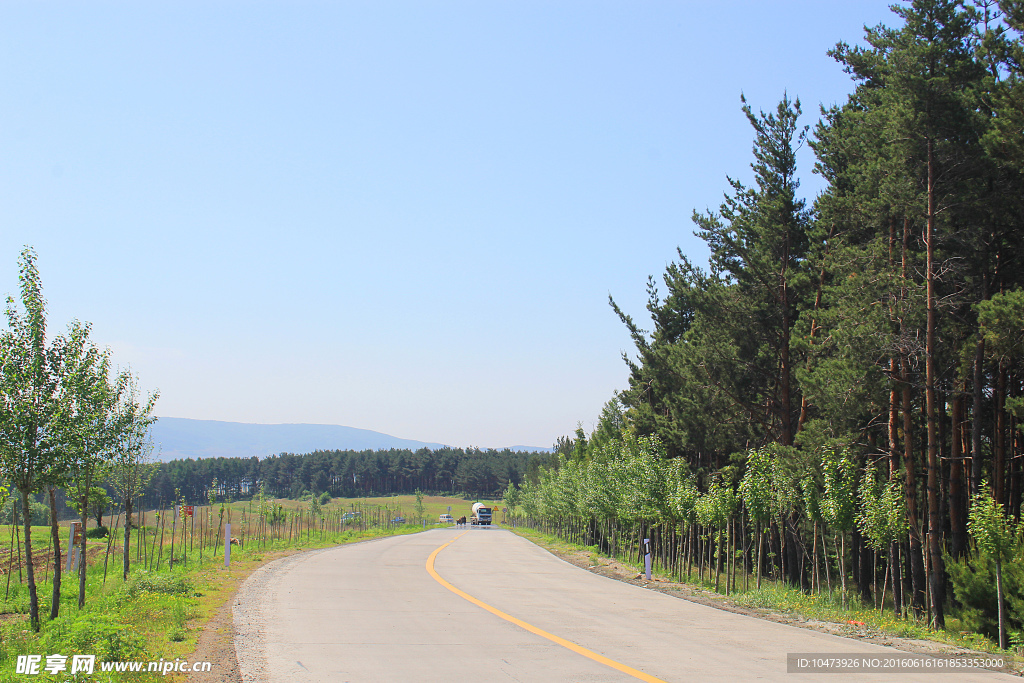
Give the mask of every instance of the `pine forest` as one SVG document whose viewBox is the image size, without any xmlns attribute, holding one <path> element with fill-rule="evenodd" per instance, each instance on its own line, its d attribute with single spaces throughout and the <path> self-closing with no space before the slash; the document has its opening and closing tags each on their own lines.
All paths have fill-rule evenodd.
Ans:
<svg viewBox="0 0 1024 683">
<path fill-rule="evenodd" d="M 853 79 L 854 91 L 842 105 L 823 108 L 816 124 L 790 93 L 766 111 L 741 101 L 753 139 L 750 185 L 729 178 L 719 210 L 693 213 L 693 224 L 712 255 L 706 269 L 680 253 L 662 275 L 648 282 L 651 330 L 612 299 L 611 306 L 631 334 L 636 350 L 623 356 L 630 369 L 629 387 L 609 400 L 592 435 L 580 431 L 552 465 L 508 494 L 522 519 L 587 544 L 628 548 L 637 560 L 639 538 L 652 537 L 657 561 L 679 576 L 696 567 L 728 592 L 740 581 L 778 580 L 812 593 L 834 590 L 943 630 L 950 609 L 1006 647 L 1008 636 L 1019 644 L 1024 621 L 1024 552 L 1019 531 L 1024 473 L 1024 289 L 1024 174 L 1024 2 L 917 0 L 893 6 L 899 29 L 881 25 L 866 29 L 864 47 L 838 43 L 830 54 Z M 800 195 L 795 152 L 809 144 L 826 188 L 810 203 Z"/>
</svg>

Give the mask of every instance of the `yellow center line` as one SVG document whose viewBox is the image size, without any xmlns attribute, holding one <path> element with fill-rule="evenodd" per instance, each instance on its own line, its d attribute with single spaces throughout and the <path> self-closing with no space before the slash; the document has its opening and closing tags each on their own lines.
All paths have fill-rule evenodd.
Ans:
<svg viewBox="0 0 1024 683">
<path fill-rule="evenodd" d="M 457 588 L 438 575 L 434 568 L 435 559 L 442 550 L 469 532 L 464 532 L 450 541 L 442 545 L 431 553 L 426 562 L 426 570 L 437 582 L 455 594 L 505 620 L 594 661 L 612 668 L 647 683 L 666 683 L 665 681 L 608 658 L 572 642 L 543 630 L 487 604 Z"/>
</svg>

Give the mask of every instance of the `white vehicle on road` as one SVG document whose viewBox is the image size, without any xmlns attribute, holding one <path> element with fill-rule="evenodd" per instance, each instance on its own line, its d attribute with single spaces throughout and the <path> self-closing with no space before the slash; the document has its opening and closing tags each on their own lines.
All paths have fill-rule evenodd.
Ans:
<svg viewBox="0 0 1024 683">
<path fill-rule="evenodd" d="M 475 526 L 480 525 L 490 525 L 492 521 L 492 512 L 491 508 L 486 506 L 483 503 L 477 502 L 472 505 L 472 515 L 470 521 L 471 525 Z"/>
</svg>

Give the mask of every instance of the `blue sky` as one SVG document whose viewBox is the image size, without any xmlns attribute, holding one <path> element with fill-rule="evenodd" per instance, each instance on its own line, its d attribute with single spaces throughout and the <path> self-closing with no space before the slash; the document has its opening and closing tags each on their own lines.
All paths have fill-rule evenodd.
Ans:
<svg viewBox="0 0 1024 683">
<path fill-rule="evenodd" d="M 885 2 L 772 1 L 768 2 L 322 2 L 0 3 L 0 294 L 17 292 L 17 257 L 24 244 L 37 249 L 54 334 L 73 317 L 93 323 L 93 338 L 137 374 L 144 389 L 160 388 L 159 415 L 262 423 L 297 422 L 340 424 L 457 446 L 548 445 L 580 423 L 590 430 L 604 402 L 628 383 L 621 355 L 632 343 L 607 303 L 609 293 L 634 316 L 644 317 L 646 276 L 660 274 L 679 249 L 701 263 L 708 253 L 692 232 L 691 213 L 719 205 L 728 175 L 748 179 L 752 133 L 739 108 L 741 91 L 755 108 L 773 108 L 785 91 L 802 100 L 807 125 L 817 121 L 819 104 L 842 102 L 853 86 L 826 51 L 838 41 L 860 42 L 864 25 L 897 22 Z M 806 150 L 801 156 L 803 188 L 809 199 L 821 188 Z"/>
</svg>

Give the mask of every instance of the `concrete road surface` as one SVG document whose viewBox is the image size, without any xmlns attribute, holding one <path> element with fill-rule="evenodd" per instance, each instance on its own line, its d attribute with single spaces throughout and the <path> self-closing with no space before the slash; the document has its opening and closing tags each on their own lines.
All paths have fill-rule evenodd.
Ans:
<svg viewBox="0 0 1024 683">
<path fill-rule="evenodd" d="M 771 680 L 840 682 L 875 681 L 950 683 L 1020 679 L 988 671 L 836 673 L 787 673 L 787 653 L 872 653 L 883 666 L 894 659 L 921 658 L 888 648 L 718 610 L 595 575 L 567 563 L 506 530 L 482 528 L 450 528 L 310 552 L 277 561 L 254 573 L 241 589 L 234 611 L 237 654 L 244 681 L 269 681 L 490 683 L 495 681 L 548 682 Z M 427 570 L 428 558 L 445 544 L 432 561 L 437 579 Z"/>
</svg>

